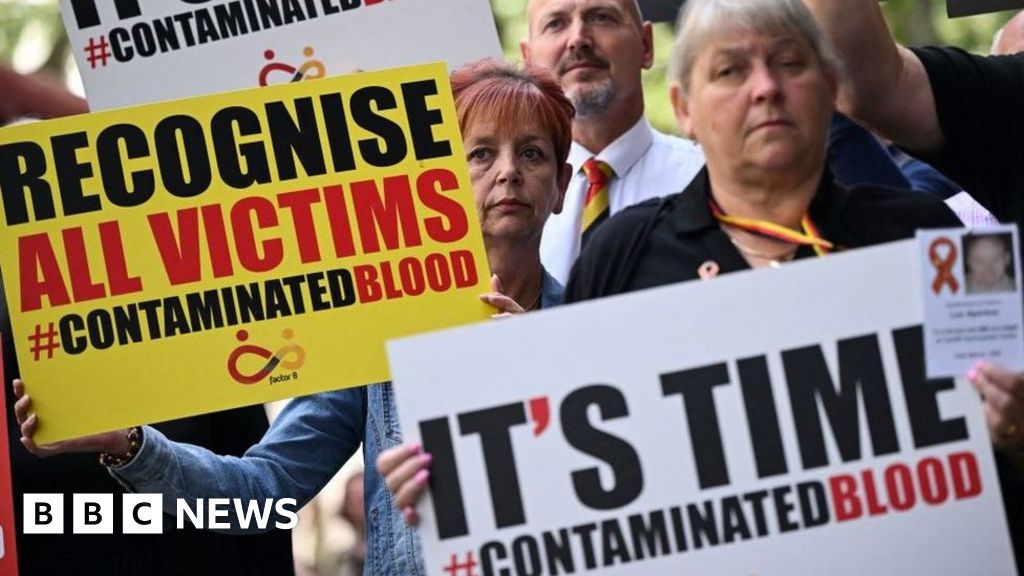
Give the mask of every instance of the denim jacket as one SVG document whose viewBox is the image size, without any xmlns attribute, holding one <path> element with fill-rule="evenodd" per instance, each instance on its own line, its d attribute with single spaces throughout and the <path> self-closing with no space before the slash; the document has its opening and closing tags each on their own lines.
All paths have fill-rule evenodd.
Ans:
<svg viewBox="0 0 1024 576">
<path fill-rule="evenodd" d="M 417 530 L 407 526 L 375 466 L 376 457 L 383 451 L 401 444 L 402 438 L 391 383 L 382 383 L 360 388 L 351 388 L 296 398 L 289 402 L 262 439 L 241 457 L 219 456 L 201 447 L 171 441 L 155 429 L 146 426 L 141 447 L 135 458 L 127 464 L 109 471 L 129 491 L 162 494 L 164 511 L 174 515 L 177 499 L 217 498 L 264 499 L 295 498 L 300 508 L 315 496 L 362 444 L 364 449 L 364 495 L 368 550 L 364 574 L 376 576 L 426 575 Z M 562 301 L 563 288 L 545 270 L 542 288 L 541 308 L 557 307 Z"/>
</svg>

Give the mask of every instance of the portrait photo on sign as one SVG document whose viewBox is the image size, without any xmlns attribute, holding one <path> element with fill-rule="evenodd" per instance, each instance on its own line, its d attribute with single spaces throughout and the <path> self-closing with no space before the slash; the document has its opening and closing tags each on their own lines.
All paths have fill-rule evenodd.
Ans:
<svg viewBox="0 0 1024 576">
<path fill-rule="evenodd" d="M 1014 264 L 1012 235 L 1009 231 L 997 233 L 971 233 L 961 237 L 966 295 L 1014 292 L 1017 286 L 1016 271 Z"/>
</svg>

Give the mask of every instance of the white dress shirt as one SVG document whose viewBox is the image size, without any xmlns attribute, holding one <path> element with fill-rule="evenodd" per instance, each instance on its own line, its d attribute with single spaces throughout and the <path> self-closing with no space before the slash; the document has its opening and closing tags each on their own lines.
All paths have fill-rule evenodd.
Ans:
<svg viewBox="0 0 1024 576">
<path fill-rule="evenodd" d="M 691 141 L 654 131 L 643 116 L 635 125 L 595 156 L 610 165 L 614 171 L 609 190 L 610 216 L 633 204 L 682 191 L 705 164 L 702 150 Z M 562 212 L 551 216 L 545 226 L 540 248 L 541 259 L 544 266 L 560 283 L 565 284 L 580 250 L 581 226 L 584 199 L 589 185 L 581 165 L 595 154 L 573 141 L 568 160 L 574 174 L 567 189 Z"/>
<path fill-rule="evenodd" d="M 945 202 L 968 228 L 980 228 L 998 225 L 998 220 L 986 209 L 964 190 L 946 199 Z"/>
</svg>

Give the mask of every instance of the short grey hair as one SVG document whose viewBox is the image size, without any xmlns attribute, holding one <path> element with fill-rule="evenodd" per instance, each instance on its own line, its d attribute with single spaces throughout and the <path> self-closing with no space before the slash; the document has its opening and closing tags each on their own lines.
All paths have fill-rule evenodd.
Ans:
<svg viewBox="0 0 1024 576">
<path fill-rule="evenodd" d="M 700 52 L 714 36 L 726 30 L 741 30 L 776 36 L 795 33 L 811 47 L 823 69 L 837 77 L 841 76 L 841 63 L 831 42 L 826 38 L 802 0 L 687 0 L 679 17 L 670 70 L 670 79 L 679 83 L 685 93 L 689 91 L 690 77 L 696 59 Z"/>
</svg>

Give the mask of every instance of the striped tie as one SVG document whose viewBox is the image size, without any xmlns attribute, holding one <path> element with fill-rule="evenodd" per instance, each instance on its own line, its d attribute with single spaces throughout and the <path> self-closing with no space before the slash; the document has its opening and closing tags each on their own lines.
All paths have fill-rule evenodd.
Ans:
<svg viewBox="0 0 1024 576">
<path fill-rule="evenodd" d="M 611 167 L 605 162 L 590 157 L 583 165 L 583 169 L 589 184 L 584 203 L 581 231 L 581 247 L 585 246 L 589 238 L 599 225 L 607 219 L 610 213 L 608 184 L 614 173 Z"/>
</svg>

